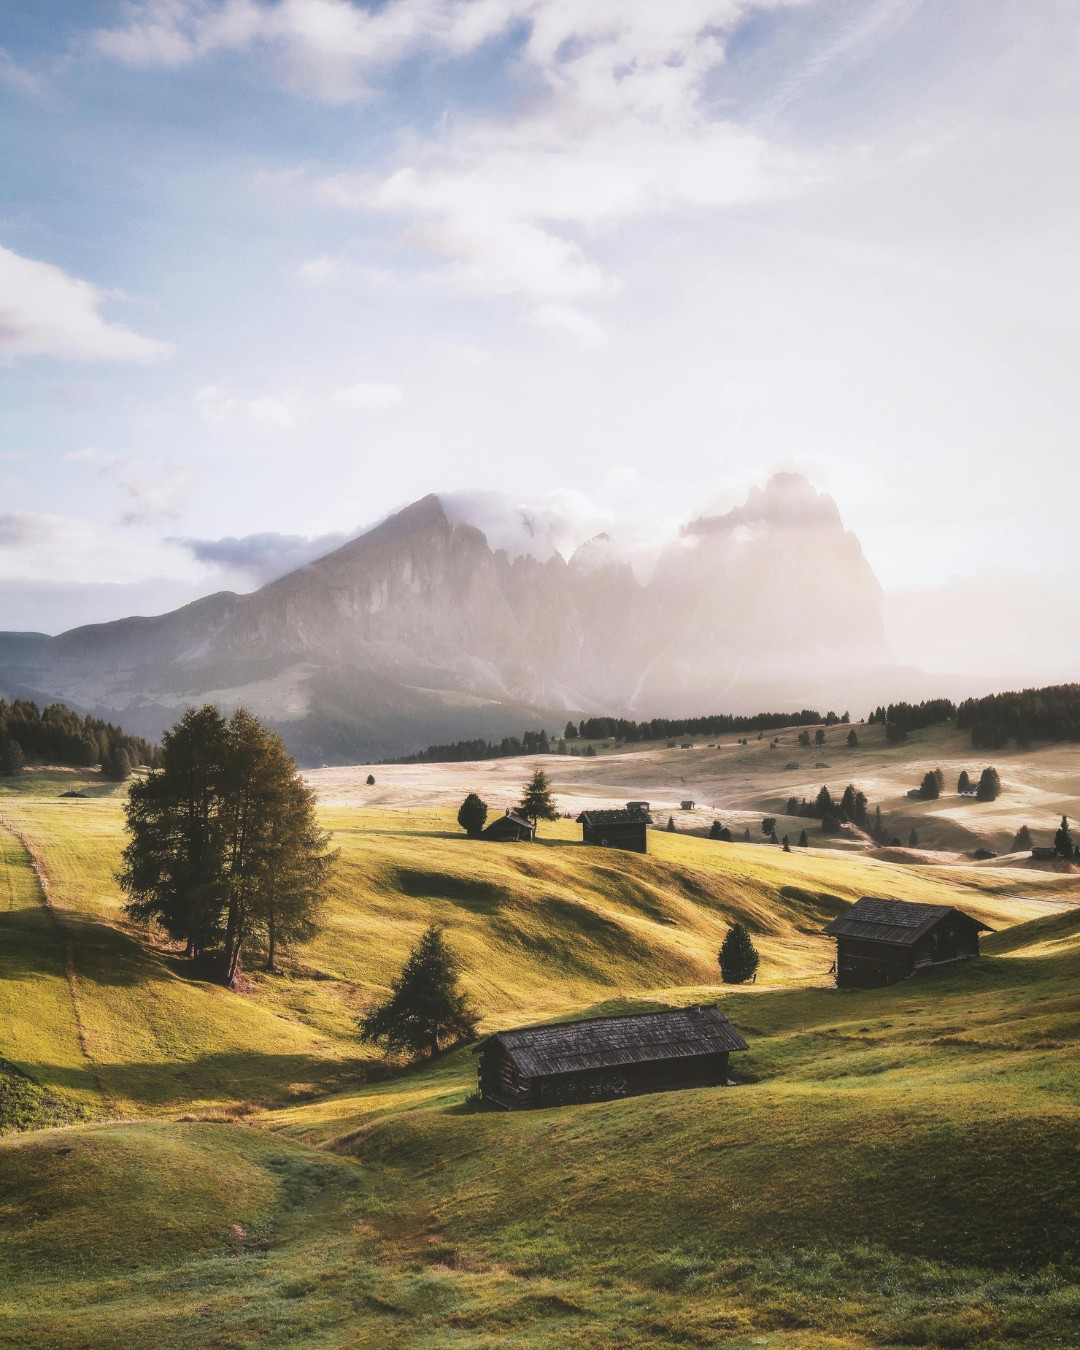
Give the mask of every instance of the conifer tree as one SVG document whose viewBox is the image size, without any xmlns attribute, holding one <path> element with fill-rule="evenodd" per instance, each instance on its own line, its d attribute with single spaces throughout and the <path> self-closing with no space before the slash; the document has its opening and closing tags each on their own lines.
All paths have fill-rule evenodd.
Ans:
<svg viewBox="0 0 1080 1350">
<path fill-rule="evenodd" d="M 523 796 L 518 809 L 521 814 L 535 823 L 541 820 L 554 821 L 559 819 L 559 812 L 554 802 L 548 777 L 543 768 L 537 768 L 528 783 L 523 786 Z"/>
<path fill-rule="evenodd" d="M 1016 834 L 1013 843 L 1013 851 L 1015 852 L 1031 850 L 1032 845 L 1032 840 L 1030 831 L 1028 825 L 1022 825 Z"/>
<path fill-rule="evenodd" d="M 669 819 L 666 828 L 666 832 L 677 832 L 673 817 L 674 816 L 669 815 Z"/>
<path fill-rule="evenodd" d="M 488 813 L 488 805 L 474 792 L 470 792 L 461 804 L 457 816 L 458 823 L 467 833 L 472 838 L 478 837 L 483 829 Z"/>
<path fill-rule="evenodd" d="M 962 795 L 971 791 L 971 784 L 970 777 L 967 771 L 963 770 L 958 777 L 957 788 L 957 794 Z"/>
<path fill-rule="evenodd" d="M 738 984 L 754 980 L 759 963 L 759 956 L 748 932 L 742 923 L 737 922 L 729 928 L 720 949 L 718 959 L 723 983 Z"/>
<path fill-rule="evenodd" d="M 125 910 L 134 919 L 158 922 L 173 939 L 185 942 L 189 957 L 221 948 L 221 975 L 228 985 L 236 978 L 243 953 L 258 942 L 266 952 L 268 968 L 273 970 L 278 944 L 305 940 L 314 934 L 318 911 L 334 856 L 326 851 L 328 839 L 316 826 L 314 797 L 277 735 L 241 708 L 226 723 L 214 707 L 190 710 L 162 739 L 162 768 L 131 786 L 125 810 L 129 838 L 118 880 L 129 896 Z"/>
<path fill-rule="evenodd" d="M 20 775 L 23 771 L 25 766 L 25 756 L 22 748 L 18 741 L 8 737 L 0 746 L 0 776 L 13 777 Z"/>
<path fill-rule="evenodd" d="M 809 844 L 807 831 L 803 829 L 800 834 L 798 843 L 800 848 L 807 848 Z"/>
<path fill-rule="evenodd" d="M 718 840 L 723 837 L 724 831 L 720 821 L 715 819 L 710 829 L 708 838 Z"/>
<path fill-rule="evenodd" d="M 996 800 L 1001 793 L 1001 784 L 999 774 L 995 767 L 986 767 L 982 772 L 976 791 L 976 799 L 983 802 Z"/>
<path fill-rule="evenodd" d="M 568 720 L 564 733 L 564 739 L 569 741 L 578 739 L 578 729 L 572 721 Z"/>
<path fill-rule="evenodd" d="M 392 983 L 390 996 L 372 1009 L 361 1019 L 360 1028 L 363 1036 L 393 1054 L 406 1054 L 413 1057 L 438 1054 L 442 1050 L 469 1040 L 475 1036 L 478 1017 L 460 987 L 458 966 L 437 925 L 430 925 L 408 957 L 400 974 Z"/>
<path fill-rule="evenodd" d="M 376 781 L 373 774 L 369 774 L 366 779 L 367 786 L 374 786 Z"/>
<path fill-rule="evenodd" d="M 852 728 L 848 733 L 846 740 L 848 748 L 851 749 L 857 748 L 859 743 L 856 731 Z"/>
<path fill-rule="evenodd" d="M 908 843 L 909 848 L 917 848 L 919 842 L 916 830 L 913 828 L 910 833 Z"/>
<path fill-rule="evenodd" d="M 1066 859 L 1072 859 L 1074 850 L 1067 817 L 1063 816 L 1061 820 L 1061 824 L 1054 837 L 1054 847 L 1059 856 Z"/>
</svg>

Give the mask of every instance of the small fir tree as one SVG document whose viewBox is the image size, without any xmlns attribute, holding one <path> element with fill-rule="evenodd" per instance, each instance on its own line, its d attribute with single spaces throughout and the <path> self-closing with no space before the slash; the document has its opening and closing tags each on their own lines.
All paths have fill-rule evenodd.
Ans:
<svg viewBox="0 0 1080 1350">
<path fill-rule="evenodd" d="M 1061 820 L 1061 824 L 1054 837 L 1054 847 L 1059 856 L 1066 859 L 1072 859 L 1074 849 L 1067 817 L 1063 816 Z"/>
<path fill-rule="evenodd" d="M 918 836 L 916 831 L 913 827 L 909 835 L 908 846 L 913 849 L 918 847 Z"/>
<path fill-rule="evenodd" d="M 815 744 L 818 746 L 824 746 L 826 739 L 826 735 L 824 729 L 818 728 L 815 732 Z"/>
<path fill-rule="evenodd" d="M 940 789 L 936 772 L 930 771 L 924 775 L 919 792 L 925 800 L 935 800 L 939 798 L 940 794 Z"/>
<path fill-rule="evenodd" d="M 1016 834 L 1013 843 L 1013 852 L 1026 851 L 1032 849 L 1032 840 L 1029 828 L 1024 824 Z"/>
<path fill-rule="evenodd" d="M 565 728 L 564 735 L 564 739 L 568 741 L 576 740 L 578 737 L 578 729 L 572 721 L 568 721 Z"/>
<path fill-rule="evenodd" d="M 718 959 L 723 983 L 740 984 L 755 980 L 759 962 L 759 955 L 747 930 L 742 923 L 737 922 L 729 928 L 720 949 Z"/>
<path fill-rule="evenodd" d="M 993 801 L 997 799 L 1001 792 L 1001 783 L 999 773 L 995 767 L 986 767 L 982 772 L 976 791 L 976 799 L 982 802 Z"/>
<path fill-rule="evenodd" d="M 775 834 L 777 818 L 773 816 L 768 816 L 762 819 L 761 826 L 762 833 L 766 836 L 770 838 Z"/>
<path fill-rule="evenodd" d="M 800 848 L 807 848 L 809 844 L 807 831 L 803 829 L 800 834 L 798 843 Z"/>
<path fill-rule="evenodd" d="M 720 821 L 715 819 L 710 829 L 708 838 L 718 840 L 723 837 L 724 831 Z"/>
<path fill-rule="evenodd" d="M 0 776 L 11 777 L 18 776 L 23 772 L 25 765 L 25 756 L 21 746 L 17 740 L 8 737 L 0 746 Z"/>
<path fill-rule="evenodd" d="M 847 745 L 849 749 L 857 748 L 858 744 L 859 744 L 857 732 L 853 728 L 848 732 L 847 739 Z"/>
<path fill-rule="evenodd" d="M 750 830 L 748 826 L 744 829 L 744 842 L 749 843 L 751 842 Z"/>
<path fill-rule="evenodd" d="M 541 820 L 554 821 L 560 819 L 560 814 L 555 804 L 547 774 L 542 768 L 537 768 L 529 781 L 523 787 L 523 794 L 519 809 L 520 814 L 536 823 Z"/>
<path fill-rule="evenodd" d="M 961 795 L 969 793 L 971 789 L 971 781 L 967 770 L 962 770 L 958 778 L 957 787 L 957 793 Z"/>
<path fill-rule="evenodd" d="M 677 832 L 675 824 L 673 818 L 673 816 L 669 815 L 669 819 L 667 823 L 666 830 L 668 832 Z"/>
<path fill-rule="evenodd" d="M 374 786 L 376 781 L 373 775 L 369 774 L 366 779 L 367 786 Z"/>
<path fill-rule="evenodd" d="M 470 792 L 461 804 L 457 816 L 458 823 L 472 839 L 478 836 L 482 831 L 488 815 L 488 805 L 474 792 Z"/>
<path fill-rule="evenodd" d="M 431 925 L 408 956 L 400 975 L 391 983 L 391 995 L 361 1018 L 360 1027 L 363 1038 L 383 1047 L 389 1054 L 415 1057 L 438 1054 L 442 1050 L 473 1039 L 479 1017 L 460 988 L 458 966 L 437 925 Z"/>
<path fill-rule="evenodd" d="M 783 852 L 790 853 L 791 851 L 789 836 L 785 835 L 782 841 Z"/>
</svg>

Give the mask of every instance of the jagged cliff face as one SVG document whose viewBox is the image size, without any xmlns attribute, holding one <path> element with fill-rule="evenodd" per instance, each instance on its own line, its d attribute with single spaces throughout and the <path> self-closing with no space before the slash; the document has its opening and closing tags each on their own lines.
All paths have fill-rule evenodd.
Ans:
<svg viewBox="0 0 1080 1350">
<path fill-rule="evenodd" d="M 879 589 L 854 537 L 844 531 L 835 504 L 800 478 L 783 474 L 729 515 L 695 520 L 666 552 L 647 586 L 605 547 L 588 545 L 570 560 L 509 557 L 469 524 L 451 524 L 437 497 L 426 497 L 330 555 L 247 596 L 217 595 L 156 619 L 135 619 L 75 630 L 56 638 L 0 637 L 0 676 L 7 684 L 116 714 L 129 728 L 155 734 L 193 700 L 241 702 L 279 724 L 298 753 L 308 760 L 338 760 L 410 750 L 431 740 L 519 729 L 525 719 L 599 712 L 636 716 L 753 707 L 780 699 L 806 700 L 835 673 L 886 661 Z"/>
</svg>

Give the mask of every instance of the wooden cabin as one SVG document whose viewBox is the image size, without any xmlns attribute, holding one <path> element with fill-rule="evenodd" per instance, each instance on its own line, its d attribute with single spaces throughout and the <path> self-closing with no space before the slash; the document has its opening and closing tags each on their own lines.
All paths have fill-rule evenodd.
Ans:
<svg viewBox="0 0 1080 1350">
<path fill-rule="evenodd" d="M 484 1100 L 504 1109 L 547 1107 L 608 1100 L 659 1091 L 728 1084 L 728 1054 L 749 1048 L 718 1008 L 692 1007 L 640 1014 L 529 1027 L 496 1033 L 477 1046 L 479 1090 Z"/>
<path fill-rule="evenodd" d="M 837 939 L 836 979 L 840 988 L 872 988 L 891 984 L 925 969 L 979 956 L 979 932 L 993 930 L 971 916 L 949 906 L 864 897 L 824 929 Z"/>
<path fill-rule="evenodd" d="M 639 810 L 647 812 L 650 810 L 650 803 L 647 801 L 639 800 L 637 801 L 629 801 L 625 804 L 627 810 Z"/>
<path fill-rule="evenodd" d="M 507 808 L 503 816 L 495 818 L 481 833 L 480 838 L 492 842 L 531 842 L 535 839 L 536 825 L 524 817 Z"/>
<path fill-rule="evenodd" d="M 682 800 L 680 804 L 681 809 L 685 811 L 691 811 L 696 809 L 696 802 L 692 799 Z"/>
<path fill-rule="evenodd" d="M 583 828 L 583 842 L 592 845 L 629 850 L 643 853 L 647 853 L 647 827 L 652 824 L 652 818 L 648 811 L 638 807 L 622 809 L 585 810 L 576 818 Z"/>
<path fill-rule="evenodd" d="M 1033 860 L 1046 861 L 1056 861 L 1060 856 L 1055 846 L 1036 846 L 1031 848 L 1031 856 Z"/>
</svg>

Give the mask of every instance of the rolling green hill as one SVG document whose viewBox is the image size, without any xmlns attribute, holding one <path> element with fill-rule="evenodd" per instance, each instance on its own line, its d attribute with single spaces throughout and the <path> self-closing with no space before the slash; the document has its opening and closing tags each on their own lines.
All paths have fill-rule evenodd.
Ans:
<svg viewBox="0 0 1080 1350">
<path fill-rule="evenodd" d="M 0 1341 L 42 1345 L 682 1346 L 1067 1345 L 1080 1302 L 1079 1062 L 1080 878 L 995 869 L 909 867 L 836 852 L 797 853 L 656 833 L 648 857 L 586 850 L 562 821 L 535 847 L 468 842 L 445 810 L 325 810 L 342 857 L 323 931 L 281 978 L 250 971 L 242 995 L 189 979 L 180 960 L 124 920 L 113 875 L 122 841 L 119 796 L 60 801 L 45 783 L 0 798 L 0 1058 L 25 1089 L 0 1147 Z M 475 1059 L 467 1048 L 428 1066 L 388 1075 L 354 1035 L 357 1013 L 385 988 L 415 938 L 432 919 L 443 923 L 488 1028 L 583 1012 L 718 999 L 752 1046 L 732 1066 L 741 1085 L 509 1116 L 474 1109 Z M 995 927 L 981 962 L 865 994 L 833 991 L 823 923 L 864 892 L 957 903 Z M 764 958 L 756 986 L 733 991 L 715 985 L 718 941 L 734 918 L 750 926 Z"/>
</svg>

